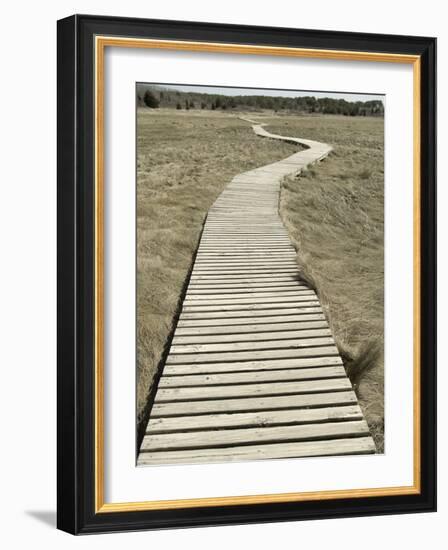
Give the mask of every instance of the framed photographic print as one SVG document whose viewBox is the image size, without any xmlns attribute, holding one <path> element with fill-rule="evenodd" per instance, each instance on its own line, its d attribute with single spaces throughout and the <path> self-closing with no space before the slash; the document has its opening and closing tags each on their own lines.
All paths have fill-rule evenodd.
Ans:
<svg viewBox="0 0 448 550">
<path fill-rule="evenodd" d="M 73 534 L 433 511 L 436 505 L 435 426 L 435 272 L 435 38 L 426 38 L 75 15 L 58 22 L 58 527 Z"/>
</svg>

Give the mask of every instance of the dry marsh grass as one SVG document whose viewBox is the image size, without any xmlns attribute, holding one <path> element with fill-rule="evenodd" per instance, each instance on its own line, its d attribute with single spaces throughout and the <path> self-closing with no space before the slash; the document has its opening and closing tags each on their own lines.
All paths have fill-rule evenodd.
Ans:
<svg viewBox="0 0 448 550">
<path fill-rule="evenodd" d="M 164 358 L 176 320 L 184 289 L 197 247 L 203 223 L 208 209 L 231 178 L 240 172 L 284 158 L 296 150 L 293 146 L 285 143 L 262 140 L 255 135 L 248 124 L 234 116 L 210 111 L 183 111 L 139 109 L 137 115 L 137 370 L 137 429 L 140 436 L 145 426 L 153 389 Z"/>
<path fill-rule="evenodd" d="M 280 212 L 298 251 L 298 262 L 304 276 L 317 291 L 329 321 L 348 374 L 354 386 L 379 452 L 384 452 L 384 192 L 384 167 L 383 118 L 318 116 L 295 117 L 281 116 L 272 117 L 266 116 L 258 119 L 269 124 L 267 128 L 270 132 L 318 140 L 331 144 L 335 148 L 326 160 L 312 167 L 298 176 L 286 178 L 282 186 Z"/>
</svg>

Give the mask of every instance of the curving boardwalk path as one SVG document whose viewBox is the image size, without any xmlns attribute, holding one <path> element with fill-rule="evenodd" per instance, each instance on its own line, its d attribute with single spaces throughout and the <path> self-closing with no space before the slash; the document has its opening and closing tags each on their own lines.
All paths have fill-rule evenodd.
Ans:
<svg viewBox="0 0 448 550">
<path fill-rule="evenodd" d="M 178 323 L 157 392 L 138 460 L 138 465 L 210 462 L 313 456 L 374 453 L 375 446 L 316 295 L 299 277 L 295 251 L 279 215 L 278 206 L 281 180 L 326 157 L 332 149 L 329 145 L 313 141 L 270 134 L 263 127 L 245 118 L 257 135 L 301 144 L 307 148 L 280 161 L 237 175 L 222 192 L 209 211 Z"/>
</svg>

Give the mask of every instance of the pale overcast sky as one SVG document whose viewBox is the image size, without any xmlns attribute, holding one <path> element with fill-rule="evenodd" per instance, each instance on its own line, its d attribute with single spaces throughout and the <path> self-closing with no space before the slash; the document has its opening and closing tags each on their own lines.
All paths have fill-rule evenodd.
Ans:
<svg viewBox="0 0 448 550">
<path fill-rule="evenodd" d="M 231 96 L 244 95 L 257 95 L 272 96 L 293 97 L 314 96 L 318 98 L 326 97 L 338 99 L 342 99 L 353 102 L 360 101 L 379 100 L 384 101 L 384 95 L 352 93 L 328 91 L 321 91 L 303 90 L 299 91 L 267 89 L 243 88 L 183 85 L 159 84 L 159 86 L 170 89 L 186 92 L 193 92 L 215 94 L 219 94 Z"/>
</svg>

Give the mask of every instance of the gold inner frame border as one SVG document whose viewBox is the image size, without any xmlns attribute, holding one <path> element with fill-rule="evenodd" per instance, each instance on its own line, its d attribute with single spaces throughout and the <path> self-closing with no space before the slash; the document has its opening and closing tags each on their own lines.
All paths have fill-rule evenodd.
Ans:
<svg viewBox="0 0 448 550">
<path fill-rule="evenodd" d="M 268 46 L 134 38 L 127 38 L 115 36 L 96 36 L 94 44 L 95 74 L 95 207 L 95 277 L 95 339 L 94 373 L 95 387 L 95 458 L 94 462 L 95 492 L 95 513 L 103 513 L 179 509 L 203 507 L 279 503 L 421 494 L 421 434 L 420 415 L 421 399 L 420 376 L 421 371 L 420 346 L 421 297 L 420 292 L 421 266 L 420 168 L 421 164 L 420 126 L 421 116 L 421 56 L 384 53 Z M 413 327 L 413 456 L 414 462 L 412 486 L 405 486 L 292 493 L 285 493 L 132 502 L 108 503 L 104 501 L 104 204 L 104 57 L 106 47 L 136 48 L 275 56 L 280 56 L 336 60 L 402 63 L 413 64 L 413 273 L 414 322 Z"/>
</svg>

